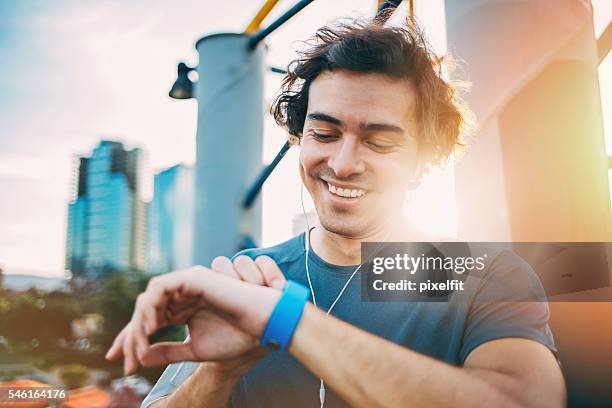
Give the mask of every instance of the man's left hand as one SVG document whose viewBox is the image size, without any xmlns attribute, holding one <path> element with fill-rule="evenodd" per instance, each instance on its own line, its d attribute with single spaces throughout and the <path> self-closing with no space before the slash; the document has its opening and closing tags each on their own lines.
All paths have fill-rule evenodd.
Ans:
<svg viewBox="0 0 612 408">
<path fill-rule="evenodd" d="M 132 360 L 126 366 L 126 372 L 134 372 L 138 364 L 145 366 L 163 365 L 181 361 L 215 361 L 233 358 L 252 349 L 262 334 L 271 313 L 281 294 L 280 290 L 241 281 L 200 266 L 196 266 L 185 270 L 165 274 L 151 279 L 145 292 L 138 297 L 132 319 L 116 339 L 107 355 L 110 360 L 123 356 Z M 185 343 L 163 344 L 149 345 L 148 336 L 160 328 L 172 324 L 185 324 L 190 326 L 191 340 Z M 226 332 L 227 342 L 217 341 L 214 348 L 210 347 L 209 339 L 212 334 L 206 330 L 218 320 L 229 323 L 240 334 L 247 337 L 241 349 L 232 340 L 236 333 Z"/>
</svg>

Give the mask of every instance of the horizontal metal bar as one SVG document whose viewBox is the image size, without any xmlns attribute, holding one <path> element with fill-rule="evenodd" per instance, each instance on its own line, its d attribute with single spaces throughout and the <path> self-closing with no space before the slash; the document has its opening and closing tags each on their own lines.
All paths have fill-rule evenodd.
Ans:
<svg viewBox="0 0 612 408">
<path fill-rule="evenodd" d="M 248 43 L 248 48 L 252 50 L 256 47 L 258 43 L 275 30 L 304 8 L 314 0 L 301 0 L 286 12 L 264 29 L 261 30 L 251 36 Z"/>
</svg>

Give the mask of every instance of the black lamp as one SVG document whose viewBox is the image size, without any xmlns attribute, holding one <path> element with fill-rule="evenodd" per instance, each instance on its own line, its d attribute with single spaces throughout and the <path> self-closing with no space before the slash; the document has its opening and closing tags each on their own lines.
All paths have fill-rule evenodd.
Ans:
<svg viewBox="0 0 612 408">
<path fill-rule="evenodd" d="M 188 99 L 193 98 L 193 82 L 188 78 L 188 73 L 194 69 L 182 62 L 178 64 L 177 73 L 177 78 L 169 92 L 169 97 L 176 99 Z"/>
</svg>

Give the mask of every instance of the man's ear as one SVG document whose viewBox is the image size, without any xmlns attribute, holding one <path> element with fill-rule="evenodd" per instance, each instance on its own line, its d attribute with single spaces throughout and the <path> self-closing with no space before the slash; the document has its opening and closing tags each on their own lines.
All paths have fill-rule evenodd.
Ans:
<svg viewBox="0 0 612 408">
<path fill-rule="evenodd" d="M 290 145 L 291 146 L 300 146 L 302 136 L 290 135 L 289 133 L 288 138 L 288 142 Z"/>
</svg>

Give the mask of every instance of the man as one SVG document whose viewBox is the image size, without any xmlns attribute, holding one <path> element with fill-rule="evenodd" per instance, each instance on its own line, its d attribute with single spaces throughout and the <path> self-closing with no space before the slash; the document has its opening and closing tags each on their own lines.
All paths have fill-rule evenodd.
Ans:
<svg viewBox="0 0 612 408">
<path fill-rule="evenodd" d="M 430 167 L 441 163 L 458 148 L 465 115 L 453 87 L 441 78 L 436 62 L 416 28 L 385 28 L 373 23 L 354 22 L 318 30 L 309 49 L 291 64 L 284 88 L 273 107 L 274 116 L 300 144 L 300 175 L 315 204 L 321 225 L 273 248 L 247 250 L 232 260 L 217 257 L 209 269 L 201 266 L 156 277 L 138 299 L 132 320 L 120 334 L 107 354 L 110 359 L 124 356 L 126 372 L 133 372 L 139 364 L 148 366 L 172 363 L 142 405 L 146 406 L 265 407 L 357 406 L 362 407 L 472 407 L 483 406 L 558 407 L 565 406 L 565 388 L 549 326 L 547 303 L 450 302 L 362 302 L 359 279 L 352 279 L 359 270 L 361 241 L 437 241 L 401 221 L 405 190 L 413 189 Z M 297 318 L 285 351 L 269 352 L 259 345 L 286 293 L 281 291 L 288 279 L 308 287 L 317 306 L 307 303 Z M 532 270 L 511 253 L 500 253 L 486 264 L 489 275 L 531 278 Z M 163 325 L 188 324 L 190 340 L 182 344 L 163 343 L 149 346 L 147 336 Z"/>
</svg>

